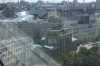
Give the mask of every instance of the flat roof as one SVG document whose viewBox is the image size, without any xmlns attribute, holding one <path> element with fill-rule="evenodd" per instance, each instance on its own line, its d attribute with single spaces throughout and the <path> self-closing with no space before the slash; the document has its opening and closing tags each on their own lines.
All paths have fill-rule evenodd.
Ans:
<svg viewBox="0 0 100 66">
<path fill-rule="evenodd" d="M 42 37 L 41 40 L 45 40 L 45 37 Z"/>
<path fill-rule="evenodd" d="M 72 37 L 72 41 L 77 41 L 79 39 Z"/>
<path fill-rule="evenodd" d="M 57 44 L 50 44 L 44 45 L 46 44 L 33 44 L 33 48 L 45 48 L 50 49 L 54 49 L 58 47 Z"/>
</svg>

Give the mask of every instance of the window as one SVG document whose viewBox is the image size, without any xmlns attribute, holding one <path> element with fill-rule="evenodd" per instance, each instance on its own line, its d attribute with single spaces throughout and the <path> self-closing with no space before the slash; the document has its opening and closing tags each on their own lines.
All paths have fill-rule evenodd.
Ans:
<svg viewBox="0 0 100 66">
<path fill-rule="evenodd" d="M 1 52 L 3 52 L 3 48 L 2 47 Z"/>
<path fill-rule="evenodd" d="M 21 26 L 21 24 L 18 24 L 19 29 Z"/>
<path fill-rule="evenodd" d="M 8 46 L 8 49 L 10 49 L 10 46 Z"/>
<path fill-rule="evenodd" d="M 16 51 L 17 53 L 17 48 Z"/>
<path fill-rule="evenodd" d="M 11 45 L 11 49 L 13 49 L 13 45 Z"/>
<path fill-rule="evenodd" d="M 10 55 L 10 51 L 8 51 L 8 57 Z"/>
<path fill-rule="evenodd" d="M 9 56 L 8 58 L 8 63 L 9 61 Z"/>
</svg>

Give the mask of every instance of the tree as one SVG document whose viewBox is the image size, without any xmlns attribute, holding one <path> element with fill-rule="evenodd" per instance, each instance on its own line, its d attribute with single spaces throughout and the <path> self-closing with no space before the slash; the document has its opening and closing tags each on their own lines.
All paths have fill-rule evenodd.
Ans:
<svg viewBox="0 0 100 66">
<path fill-rule="evenodd" d="M 91 42 L 89 41 L 93 42 L 98 41 L 100 40 L 100 34 L 92 34 L 94 35 L 89 35 L 84 37 L 83 40 L 85 42 Z"/>
<path fill-rule="evenodd" d="M 63 61 L 62 65 L 63 65 L 65 60 L 66 60 L 66 65 L 64 66 L 100 66 L 100 54 L 98 54 L 98 51 L 100 51 L 98 46 L 94 46 L 90 49 L 88 49 L 84 47 L 81 47 L 78 53 L 76 53 L 72 51 L 68 53 L 66 53 L 60 56 L 59 59 L 56 60 L 59 61 L 57 60 Z"/>
<path fill-rule="evenodd" d="M 85 36 L 83 39 L 84 42 L 88 42 L 89 39 L 88 36 Z"/>
<path fill-rule="evenodd" d="M 87 55 L 87 56 L 90 55 L 90 51 L 85 47 L 80 47 L 80 49 L 78 53 L 76 54 L 80 56 Z"/>
</svg>

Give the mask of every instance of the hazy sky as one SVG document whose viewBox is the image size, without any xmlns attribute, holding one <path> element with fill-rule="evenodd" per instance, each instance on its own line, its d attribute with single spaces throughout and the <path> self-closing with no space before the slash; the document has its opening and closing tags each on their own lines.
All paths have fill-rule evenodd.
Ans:
<svg viewBox="0 0 100 66">
<path fill-rule="evenodd" d="M 64 0 L 41 0 L 44 1 L 46 2 L 47 1 L 56 2 L 60 2 Z M 37 0 L 24 0 L 30 2 L 35 2 L 39 0 Z M 85 2 L 89 2 L 94 1 L 96 0 L 84 0 Z M 82 2 L 84 1 L 82 0 L 78 0 L 78 2 Z M 4 0 L 6 1 L 13 1 L 13 0 Z M 18 0 L 14 0 L 15 1 L 13 2 L 18 2 Z M 0 0 L 2 3 L 3 0 Z M 73 1 L 74 0 L 70 0 L 69 1 Z M 66 0 L 64 1 L 68 1 L 69 0 Z M 20 1 L 21 0 L 19 0 L 19 1 Z"/>
</svg>

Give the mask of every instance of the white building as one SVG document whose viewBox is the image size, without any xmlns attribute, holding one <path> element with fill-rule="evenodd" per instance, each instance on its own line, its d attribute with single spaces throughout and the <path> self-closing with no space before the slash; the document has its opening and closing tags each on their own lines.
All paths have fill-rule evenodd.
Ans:
<svg viewBox="0 0 100 66">
<path fill-rule="evenodd" d="M 6 40 L 4 40 L 0 41 L 1 46 L 0 44 L 0 51 L 3 53 L 1 54 L 3 62 L 5 66 L 10 66 L 16 63 L 16 60 L 20 60 L 22 58 L 20 57 L 24 57 L 23 56 L 24 51 L 26 53 L 24 58 L 26 59 L 30 57 L 31 53 L 31 51 L 26 51 L 25 48 L 27 49 L 27 47 L 31 48 L 32 47 L 32 43 L 31 43 L 28 41 L 27 40 L 27 38 L 25 37 L 21 38 L 16 38 L 18 39 L 14 38 Z M 24 41 L 25 43 L 28 42 L 26 43 L 30 43 L 29 44 L 25 46 L 23 43 Z M 21 61 L 19 62 L 25 62 L 23 61 L 25 60 Z M 21 40 L 22 42 L 20 42 Z M 19 40 L 20 40 L 20 41 L 19 42 Z M 26 41 L 26 42 L 25 42 L 25 41 Z"/>
<path fill-rule="evenodd" d="M 0 26 L 1 26 L 0 29 L 0 53 L 1 59 L 3 62 L 5 66 L 10 66 L 16 63 L 17 60 L 19 60 L 19 62 L 23 62 L 24 63 L 27 58 L 29 58 L 32 53 L 29 49 L 31 49 L 33 45 L 32 39 L 29 39 L 31 38 L 24 36 L 26 37 L 22 36 L 24 35 L 20 36 L 19 32 L 10 25 L 9 24 L 9 27 L 7 23 L 3 24 L 5 23 L 1 23 Z"/>
<path fill-rule="evenodd" d="M 65 28 L 66 27 L 69 27 L 73 33 L 73 37 L 78 39 L 79 41 L 83 41 L 83 38 L 86 36 L 94 34 L 100 33 L 100 21 L 99 23 L 100 19 L 100 18 L 97 17 L 95 22 L 90 24 L 78 24 L 78 22 L 76 21 L 69 21 L 64 23 Z"/>
</svg>

